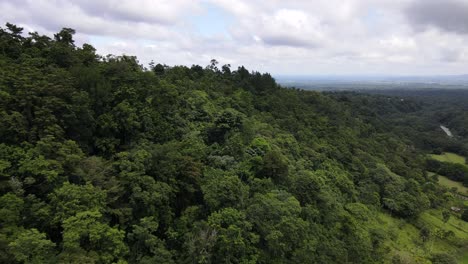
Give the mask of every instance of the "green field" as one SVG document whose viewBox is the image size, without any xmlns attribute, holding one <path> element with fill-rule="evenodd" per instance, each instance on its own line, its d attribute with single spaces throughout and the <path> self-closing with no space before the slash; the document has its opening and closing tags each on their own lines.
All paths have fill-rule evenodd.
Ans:
<svg viewBox="0 0 468 264">
<path fill-rule="evenodd" d="M 458 193 L 465 196 L 468 196 L 468 188 L 464 186 L 463 185 L 462 183 L 451 180 L 446 177 L 438 175 L 438 183 L 449 188 L 456 188 Z"/>
<path fill-rule="evenodd" d="M 452 231 L 457 239 L 464 240 L 468 240 L 468 223 L 460 219 L 456 214 L 452 214 L 447 223 L 442 222 L 442 214 L 440 210 L 431 209 L 425 212 L 421 215 L 419 221 L 429 226 L 434 230 L 439 229 L 448 231 Z"/>
<path fill-rule="evenodd" d="M 448 152 L 444 152 L 443 154 L 439 155 L 432 154 L 430 157 L 436 160 L 443 162 L 449 162 L 453 163 L 466 164 L 466 158 L 457 154 Z"/>
<path fill-rule="evenodd" d="M 390 236 L 390 242 L 387 242 L 387 245 L 394 255 L 398 255 L 409 263 L 431 263 L 429 260 L 431 254 L 444 252 L 451 254 L 459 260 L 459 263 L 467 263 L 468 254 L 465 253 L 465 247 L 468 242 L 468 224 L 460 219 L 453 213 L 447 223 L 443 223 L 441 210 L 428 210 L 421 215 L 417 221 L 413 224 L 392 217 L 385 213 L 379 214 L 378 221 L 379 227 L 389 232 Z M 420 226 L 427 226 L 431 231 L 431 238 L 426 242 L 422 242 L 420 236 Z M 439 238 L 436 234 L 441 230 L 445 232 L 449 231 L 453 231 L 453 237 L 444 239 Z M 391 261 L 387 261 L 384 263 L 391 263 Z"/>
</svg>

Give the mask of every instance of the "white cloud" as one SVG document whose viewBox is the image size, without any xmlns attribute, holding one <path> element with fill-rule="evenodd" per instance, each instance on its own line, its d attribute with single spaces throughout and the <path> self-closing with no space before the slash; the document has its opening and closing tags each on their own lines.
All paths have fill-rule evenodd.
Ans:
<svg viewBox="0 0 468 264">
<path fill-rule="evenodd" d="M 305 12 L 299 10 L 285 9 L 280 9 L 271 16 L 269 15 L 262 15 L 259 25 L 260 29 L 259 35 L 261 40 L 268 45 L 307 47 L 315 47 L 320 45 L 324 40 L 324 36 L 322 27 L 319 21 L 313 17 L 308 16 Z"/>
<path fill-rule="evenodd" d="M 65 27 L 77 29 L 76 43 L 90 42 L 102 53 L 137 55 L 142 62 L 147 63 L 152 60 L 168 64 L 207 64 L 211 58 L 237 66 L 241 64 L 256 70 L 287 74 L 346 74 L 361 73 L 428 74 L 465 73 L 468 59 L 468 32 L 466 28 L 466 9 L 459 9 L 468 5 L 468 0 L 449 0 L 445 1 L 427 0 L 327 0 L 319 1 L 293 0 L 289 1 L 275 0 L 266 1 L 254 0 L 104 0 L 98 1 L 82 0 L 0 0 L 0 21 L 19 24 L 29 31 L 33 30 L 50 35 Z M 195 30 L 198 17 L 208 16 L 210 12 L 219 12 L 218 17 L 226 16 L 226 21 L 212 21 L 213 24 L 226 24 L 225 32 L 213 34 L 202 34 Z"/>
<path fill-rule="evenodd" d="M 174 24 L 188 11 L 193 11 L 198 9 L 197 1 L 189 0 L 160 0 L 156 1 L 152 0 L 102 0 L 98 1 L 94 0 L 80 0 L 76 1 L 73 1 L 73 4 L 78 6 L 87 13 L 93 16 L 106 17 L 115 20 L 124 20 L 136 22 L 151 22 L 163 24 Z"/>
</svg>

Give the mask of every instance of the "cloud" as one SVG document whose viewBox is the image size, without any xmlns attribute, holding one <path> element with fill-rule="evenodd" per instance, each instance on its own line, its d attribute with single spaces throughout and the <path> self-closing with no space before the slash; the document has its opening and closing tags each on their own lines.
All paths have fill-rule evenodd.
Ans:
<svg viewBox="0 0 468 264">
<path fill-rule="evenodd" d="M 149 0 L 121 0 L 117 1 L 111 0 L 102 0 L 98 1 L 92 0 L 80 0 L 72 2 L 88 14 L 94 16 L 108 18 L 114 20 L 121 20 L 135 22 L 146 22 L 162 24 L 176 24 L 183 14 L 189 11 L 197 10 L 197 1 L 189 0 L 161 0 L 157 1 Z"/>
<path fill-rule="evenodd" d="M 107 0 L 99 1 L 78 0 L 74 1 L 60 0 L 21 0 L 15 1 L 0 0 L 0 7 L 4 20 L 28 25 L 32 28 L 44 29 L 49 32 L 54 32 L 63 27 L 71 27 L 82 33 L 96 35 L 104 35 L 114 37 L 160 39 L 169 39 L 177 37 L 170 26 L 176 24 L 184 13 L 197 8 L 192 2 L 184 0 L 158 1 L 131 0 L 111 1 Z"/>
<path fill-rule="evenodd" d="M 264 15 L 262 18 L 260 23 L 259 34 L 260 39 L 265 43 L 269 45 L 304 47 L 314 47 L 318 46 L 324 37 L 321 28 L 320 22 L 314 18 L 310 17 L 303 11 L 288 9 L 281 9 L 272 15 Z"/>
<path fill-rule="evenodd" d="M 451 62 L 455 62 L 459 61 L 462 57 L 462 54 L 460 50 L 447 49 L 441 51 L 440 57 L 442 61 Z"/>
<path fill-rule="evenodd" d="M 415 41 L 411 38 L 402 38 L 395 36 L 390 36 L 392 37 L 385 39 L 383 39 L 379 42 L 385 47 L 391 49 L 405 50 L 418 48 L 417 47 Z"/>
<path fill-rule="evenodd" d="M 250 69 L 281 74 L 389 74 L 421 74 L 466 73 L 466 64 L 468 60 L 468 0 L 320 0 L 314 1 L 250 0 L 160 0 L 0 0 L 0 23 L 11 22 L 22 26 L 28 31 L 35 31 L 52 36 L 63 27 L 72 27 L 78 32 L 75 37 L 77 45 L 88 42 L 97 48 L 99 54 L 136 55 L 143 64 L 153 61 L 174 65 L 208 64 L 212 57 L 223 63 L 230 63 L 234 67 L 245 65 Z"/>
<path fill-rule="evenodd" d="M 461 0 L 418 0 L 409 5 L 405 13 L 411 24 L 418 30 L 424 30 L 428 27 L 435 27 L 441 30 L 463 34 L 468 34 L 468 2 Z"/>
</svg>

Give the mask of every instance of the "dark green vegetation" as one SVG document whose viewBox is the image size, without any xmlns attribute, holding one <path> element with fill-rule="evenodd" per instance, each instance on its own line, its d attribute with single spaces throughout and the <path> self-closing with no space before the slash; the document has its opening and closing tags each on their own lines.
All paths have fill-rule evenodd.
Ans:
<svg viewBox="0 0 468 264">
<path fill-rule="evenodd" d="M 353 93 L 340 93 L 332 94 L 335 98 L 350 106 L 356 116 L 360 116 L 376 127 L 389 127 L 392 132 L 426 153 L 431 153 L 426 166 L 428 170 L 447 177 L 452 180 L 461 182 L 468 186 L 468 167 L 465 159 L 468 155 L 468 90 L 375 90 L 367 91 L 368 95 L 362 94 L 358 96 Z M 449 128 L 454 136 L 450 137 L 441 129 L 441 125 Z"/>
<path fill-rule="evenodd" d="M 466 222 L 468 213 L 468 194 L 465 189 L 468 184 L 468 167 L 466 163 L 466 158 L 468 151 L 468 136 L 465 131 L 468 126 L 468 90 L 366 90 L 364 94 L 349 92 L 327 93 L 332 97 L 348 105 L 355 115 L 372 124 L 377 128 L 387 129 L 409 145 L 417 149 L 426 156 L 426 163 L 427 177 L 438 180 L 439 184 L 445 187 L 453 198 L 441 205 L 442 210 L 425 212 L 419 218 L 423 226 L 431 226 L 437 230 L 451 231 L 457 233 L 455 229 L 461 231 L 460 237 L 468 237 L 468 225 L 461 223 L 452 223 L 453 230 L 449 230 L 447 225 L 441 224 L 437 218 L 441 216 L 445 223 L 444 217 L 451 215 Z M 440 125 L 450 128 L 452 136 L 447 135 Z M 466 252 L 463 257 L 459 259 L 460 263 L 465 263 L 468 259 Z M 417 249 L 417 245 L 412 245 L 412 250 Z M 445 247 L 436 243 L 434 247 Z M 415 233 L 408 229 L 406 234 Z M 450 215 L 446 210 L 451 210 Z"/>
<path fill-rule="evenodd" d="M 350 100 L 356 103 L 361 102 L 361 108 L 353 108 L 353 110 L 362 112 L 367 111 L 372 113 L 380 120 L 377 122 L 385 122 L 393 124 L 391 127 L 394 132 L 409 138 L 420 149 L 437 154 L 442 154 L 442 152 L 452 152 L 464 157 L 468 157 L 468 90 L 440 90 L 436 89 L 416 90 L 366 90 L 367 96 L 356 97 Z M 448 137 L 440 127 L 442 125 L 448 127 L 455 136 L 452 138 Z M 456 159 L 450 160 L 450 154 L 445 161 L 458 162 Z"/>
<path fill-rule="evenodd" d="M 20 28 L 9 24 L 0 34 L 0 263 L 330 263 L 452 263 L 461 257 L 468 238 L 465 222 L 443 208 L 455 200 L 448 189 L 437 184 L 437 179 L 426 172 L 426 149 L 413 144 L 411 134 L 401 135 L 392 122 L 385 122 L 379 112 L 397 114 L 408 108 L 387 109 L 392 105 L 380 104 L 381 97 L 352 94 L 330 94 L 281 88 L 270 75 L 247 71 L 244 66 L 232 71 L 228 65 L 219 68 L 215 60 L 207 67 L 169 67 L 159 64 L 145 70 L 134 57 L 98 56 L 92 46 L 75 47 L 72 29 L 64 29 L 52 39 L 38 34 L 22 37 Z M 456 144 L 440 147 L 447 151 Z"/>
</svg>

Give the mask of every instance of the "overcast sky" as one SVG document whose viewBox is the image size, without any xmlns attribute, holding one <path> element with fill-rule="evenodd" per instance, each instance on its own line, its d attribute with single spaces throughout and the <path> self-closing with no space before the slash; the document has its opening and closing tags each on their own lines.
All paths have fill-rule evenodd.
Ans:
<svg viewBox="0 0 468 264">
<path fill-rule="evenodd" d="M 78 45 L 89 43 L 96 47 L 100 54 L 135 55 L 145 64 L 152 60 L 170 65 L 189 65 L 194 64 L 207 65 L 213 57 L 222 64 L 243 65 L 250 69 L 277 74 L 319 75 L 328 74 L 345 75 L 354 74 L 413 75 L 464 74 L 468 72 L 468 0 L 263 0 L 42 0 L 0 0 L 0 22 L 4 25 L 7 21 L 22 26 L 27 31 L 37 31 L 51 36 L 63 27 L 71 27 L 77 31 L 75 38 Z"/>
</svg>

